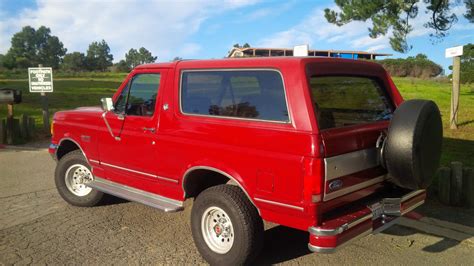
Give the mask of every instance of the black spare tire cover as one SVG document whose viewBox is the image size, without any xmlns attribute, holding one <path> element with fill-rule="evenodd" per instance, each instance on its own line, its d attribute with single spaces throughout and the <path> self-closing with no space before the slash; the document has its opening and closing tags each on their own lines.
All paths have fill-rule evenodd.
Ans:
<svg viewBox="0 0 474 266">
<path fill-rule="evenodd" d="M 439 166 L 441 151 L 443 131 L 441 118 L 439 109 L 433 101 L 425 100 L 409 100 L 402 103 L 396 110 L 393 115 L 389 128 L 383 154 L 388 172 L 396 185 L 409 189 L 423 189 L 429 186 L 435 173 Z"/>
</svg>

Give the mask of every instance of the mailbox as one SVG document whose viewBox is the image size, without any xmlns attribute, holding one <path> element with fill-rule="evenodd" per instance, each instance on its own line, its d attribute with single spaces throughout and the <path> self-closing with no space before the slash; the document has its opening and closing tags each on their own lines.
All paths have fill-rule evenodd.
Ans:
<svg viewBox="0 0 474 266">
<path fill-rule="evenodd" d="M 11 89 L 7 88 L 4 88 L 0 89 L 0 104 L 16 104 L 21 103 L 22 99 L 22 91 L 20 90 Z"/>
</svg>

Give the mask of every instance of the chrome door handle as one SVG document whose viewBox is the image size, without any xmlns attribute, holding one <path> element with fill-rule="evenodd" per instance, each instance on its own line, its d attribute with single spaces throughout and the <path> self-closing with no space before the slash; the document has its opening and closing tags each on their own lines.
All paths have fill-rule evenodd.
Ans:
<svg viewBox="0 0 474 266">
<path fill-rule="evenodd" d="M 143 129 L 144 131 L 148 131 L 152 133 L 154 133 L 156 129 L 154 128 L 150 128 L 144 127 Z"/>
</svg>

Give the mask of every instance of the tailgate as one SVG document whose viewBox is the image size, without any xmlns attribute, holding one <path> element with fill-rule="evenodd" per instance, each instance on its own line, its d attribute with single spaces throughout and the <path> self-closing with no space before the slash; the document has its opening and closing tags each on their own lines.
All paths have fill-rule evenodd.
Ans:
<svg viewBox="0 0 474 266">
<path fill-rule="evenodd" d="M 329 130 L 322 132 L 322 136 L 325 153 L 324 163 L 325 167 L 324 190 L 323 202 L 329 201 L 359 191 L 358 193 L 349 198 L 346 197 L 346 201 L 352 201 L 374 192 L 386 178 L 386 170 L 379 164 L 378 150 L 376 147 L 377 140 L 386 129 L 389 122 L 383 122 L 379 123 L 357 127 Z"/>
<path fill-rule="evenodd" d="M 346 63 L 340 68 L 318 68 L 316 64 L 308 67 L 307 71 L 316 122 L 323 142 L 324 152 L 325 176 L 323 182 L 323 198 L 322 211 L 325 212 L 338 206 L 349 203 L 371 194 L 384 186 L 384 181 L 387 177 L 385 169 L 379 163 L 379 157 L 380 149 L 376 147 L 378 139 L 383 139 L 384 135 L 388 128 L 395 106 L 389 89 L 390 85 L 386 78 L 385 72 L 380 67 L 373 64 L 350 64 Z"/>
</svg>

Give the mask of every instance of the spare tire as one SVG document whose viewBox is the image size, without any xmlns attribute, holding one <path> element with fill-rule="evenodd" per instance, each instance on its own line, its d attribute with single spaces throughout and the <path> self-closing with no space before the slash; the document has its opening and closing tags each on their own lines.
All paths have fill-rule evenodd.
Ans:
<svg viewBox="0 0 474 266">
<path fill-rule="evenodd" d="M 409 189 L 423 189 L 429 186 L 435 173 L 439 166 L 441 151 L 443 132 L 442 123 L 439 109 L 433 101 L 425 100 L 409 100 L 402 103 L 396 110 L 393 115 L 389 128 L 383 152 L 383 156 L 388 173 L 395 184 L 401 187 Z"/>
</svg>

